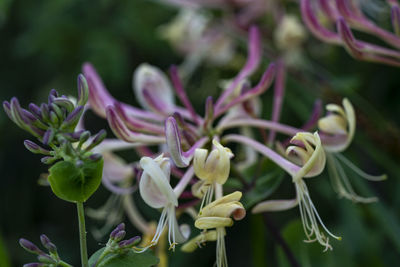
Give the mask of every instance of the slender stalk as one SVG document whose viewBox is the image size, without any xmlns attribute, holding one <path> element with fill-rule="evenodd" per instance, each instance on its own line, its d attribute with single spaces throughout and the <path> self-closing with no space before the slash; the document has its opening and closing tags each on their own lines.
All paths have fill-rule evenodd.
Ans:
<svg viewBox="0 0 400 267">
<path fill-rule="evenodd" d="M 79 226 L 80 246 L 82 267 L 89 267 L 88 262 L 87 246 L 86 241 L 86 233 L 85 224 L 84 209 L 82 201 L 77 203 L 77 207 Z"/>
<path fill-rule="evenodd" d="M 59 261 L 61 262 L 58 262 L 58 265 L 62 267 L 73 267 L 73 266 L 63 261 Z"/>
<path fill-rule="evenodd" d="M 301 266 L 297 260 L 296 259 L 293 253 L 288 245 L 281 235 L 279 230 L 266 213 L 264 213 L 263 216 L 265 225 L 266 225 L 272 236 L 281 247 L 292 267 L 299 267 Z"/>
</svg>

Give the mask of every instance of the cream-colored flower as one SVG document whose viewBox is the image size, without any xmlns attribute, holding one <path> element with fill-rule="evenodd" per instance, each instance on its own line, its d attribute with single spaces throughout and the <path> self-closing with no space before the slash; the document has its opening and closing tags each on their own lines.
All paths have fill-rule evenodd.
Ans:
<svg viewBox="0 0 400 267">
<path fill-rule="evenodd" d="M 326 157 L 320 138 L 316 131 L 314 134 L 301 132 L 296 134 L 291 141 L 293 145 L 288 147 L 286 153 L 290 159 L 298 165 L 302 167 L 292 174 L 292 179 L 296 189 L 296 198 L 288 200 L 279 200 L 265 201 L 258 204 L 253 208 L 252 213 L 258 213 L 268 211 L 279 211 L 289 209 L 298 205 L 300 209 L 300 213 L 303 226 L 308 242 L 317 241 L 327 249 L 333 249 L 329 243 L 329 238 L 321 231 L 320 226 L 325 230 L 325 232 L 334 238 L 340 240 L 341 238 L 334 235 L 326 228 L 319 215 L 312 201 L 307 187 L 304 181 L 304 178 L 309 177 L 313 177 L 320 174 L 325 167 Z"/>
<path fill-rule="evenodd" d="M 348 99 L 344 98 L 342 102 L 343 107 L 335 104 L 329 104 L 325 107 L 330 113 L 318 121 L 318 127 L 322 132 L 327 134 L 332 135 L 332 139 L 327 139 L 327 141 L 323 143 L 324 149 L 328 152 L 340 152 L 346 149 L 350 144 L 354 136 L 356 124 L 356 121 L 354 109 L 352 105 Z"/>
<path fill-rule="evenodd" d="M 354 190 L 341 163 L 345 164 L 359 176 L 372 181 L 380 181 L 386 179 L 386 175 L 374 176 L 365 173 L 357 167 L 354 164 L 339 153 L 345 150 L 350 144 L 354 136 L 356 123 L 354 108 L 348 99 L 344 98 L 342 103 L 343 107 L 335 104 L 329 104 L 325 107 L 330 113 L 326 116 L 318 121 L 318 126 L 324 133 L 329 135 L 325 140 L 323 146 L 327 153 L 327 161 L 329 174 L 334 190 L 338 193 L 339 197 L 343 197 L 356 202 L 368 203 L 377 201 L 377 197 L 369 197 L 367 198 L 359 196 Z"/>
<path fill-rule="evenodd" d="M 195 238 L 189 241 L 189 244 L 184 248 L 188 251 L 194 250 L 194 243 L 200 244 L 206 241 L 211 241 L 216 239 L 217 243 L 216 256 L 216 263 L 218 267 L 223 267 L 227 266 L 227 260 L 225 246 L 225 241 L 224 237 L 226 233 L 225 231 L 225 227 L 229 227 L 233 225 L 233 220 L 240 220 L 244 218 L 246 214 L 246 211 L 243 206 L 239 201 L 242 197 L 242 193 L 238 191 L 235 192 L 220 198 L 208 204 L 201 210 L 195 223 L 195 227 L 204 231 L 211 229 L 216 229 L 216 237 L 213 230 L 210 235 L 208 231 Z"/>
<path fill-rule="evenodd" d="M 170 163 L 169 158 L 165 158 L 162 154 L 154 159 L 148 157 L 144 157 L 140 160 L 140 164 L 143 170 L 139 185 L 140 193 L 144 201 L 150 206 L 157 209 L 163 208 L 161 216 L 154 236 L 149 246 L 155 245 L 158 241 L 165 227 L 168 225 L 168 239 L 171 249 L 174 249 L 176 244 L 179 242 L 184 242 L 189 235 L 190 231 L 186 225 L 179 226 L 176 217 L 175 208 L 178 204 L 178 199 L 169 183 L 170 175 Z"/>
<path fill-rule="evenodd" d="M 214 190 L 215 184 L 223 185 L 228 178 L 230 170 L 230 159 L 233 155 L 230 149 L 223 146 L 217 141 L 214 139 L 213 141 L 214 149 L 209 153 L 207 149 L 196 149 L 195 152 L 193 161 L 194 171 L 196 175 L 200 180 L 192 187 L 192 191 L 194 195 L 199 197 L 199 198 L 203 197 L 203 202 L 201 208 L 205 202 L 206 205 L 211 202 Z"/>
</svg>

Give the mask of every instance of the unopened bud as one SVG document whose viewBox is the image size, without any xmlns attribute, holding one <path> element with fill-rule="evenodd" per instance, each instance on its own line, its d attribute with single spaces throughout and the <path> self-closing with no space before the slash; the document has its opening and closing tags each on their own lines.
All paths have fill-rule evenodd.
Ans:
<svg viewBox="0 0 400 267">
<path fill-rule="evenodd" d="M 21 238 L 19 241 L 20 246 L 26 250 L 27 251 L 31 253 L 38 254 L 43 254 L 45 253 L 41 250 L 34 244 L 28 240 Z"/>
<path fill-rule="evenodd" d="M 121 248 L 125 248 L 132 247 L 139 243 L 141 239 L 139 236 L 136 236 L 132 238 L 127 240 L 122 240 L 124 241 L 119 242 L 119 247 Z"/>
</svg>

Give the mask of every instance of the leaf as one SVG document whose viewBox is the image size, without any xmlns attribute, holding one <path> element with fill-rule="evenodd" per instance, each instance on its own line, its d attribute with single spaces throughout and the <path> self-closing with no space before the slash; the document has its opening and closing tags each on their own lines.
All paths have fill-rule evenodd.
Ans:
<svg viewBox="0 0 400 267">
<path fill-rule="evenodd" d="M 268 160 L 261 163 L 261 167 L 259 171 L 256 171 L 257 167 L 253 166 L 251 169 L 246 172 L 246 177 L 251 176 L 256 177 L 255 185 L 251 189 L 251 190 L 245 193 L 242 202 L 246 209 L 250 208 L 257 203 L 263 200 L 272 194 L 278 187 L 282 181 L 284 176 L 285 176 L 285 172 L 276 166 L 275 164 Z M 257 176 L 257 172 L 264 175 L 257 177 Z"/>
<path fill-rule="evenodd" d="M 84 202 L 96 191 L 100 184 L 102 179 L 103 159 L 96 161 L 86 161 L 81 168 L 72 163 L 67 161 L 62 161 L 58 162 L 49 169 L 50 176 L 49 174 L 48 180 L 52 190 L 56 196 L 64 200 L 72 202 Z"/>
<path fill-rule="evenodd" d="M 154 256 L 152 252 L 148 250 L 148 251 L 141 253 L 136 253 L 132 250 L 130 250 L 126 253 L 122 254 L 115 254 L 111 253 L 105 257 L 105 258 L 97 267 L 133 267 L 131 266 L 138 267 L 148 267 L 153 266 L 159 263 L 159 259 L 155 256 Z M 90 257 L 89 262 L 89 266 L 93 265 L 104 250 L 106 248 L 102 248 L 96 252 Z"/>
</svg>

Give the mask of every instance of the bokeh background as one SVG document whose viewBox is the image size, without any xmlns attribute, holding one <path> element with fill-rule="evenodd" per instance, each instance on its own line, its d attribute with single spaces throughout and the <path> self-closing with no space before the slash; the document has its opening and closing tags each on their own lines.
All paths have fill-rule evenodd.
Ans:
<svg viewBox="0 0 400 267">
<path fill-rule="evenodd" d="M 308 117 L 316 97 L 325 103 L 338 102 L 344 95 L 352 101 L 357 111 L 357 131 L 353 144 L 344 154 L 362 169 L 373 174 L 386 173 L 390 179 L 379 183 L 366 182 L 354 175 L 350 177 L 358 193 L 367 196 L 377 196 L 381 201 L 371 204 L 355 204 L 337 197 L 331 189 L 326 172 L 308 183 L 313 200 L 329 229 L 344 236 L 342 242 L 332 241 L 333 251 L 323 253 L 319 245 L 303 243 L 304 234 L 300 224 L 298 209 L 267 215 L 267 222 L 263 216 L 250 216 L 228 229 L 227 250 L 230 266 L 291 266 L 276 238 L 277 233 L 283 237 L 301 266 L 394 266 L 400 262 L 400 89 L 400 76 L 397 68 L 355 61 L 341 48 L 329 46 L 309 36 L 302 52 L 307 60 L 308 69 L 292 69 L 288 74 L 282 121 L 299 127 Z M 171 64 L 179 64 L 184 60 L 160 35 L 160 25 L 170 21 L 177 12 L 176 8 L 145 0 L 91 0 L 87 1 L 69 0 L 0 0 L 0 99 L 4 101 L 16 95 L 24 106 L 31 102 L 45 101 L 49 89 L 55 88 L 64 94 L 74 95 L 76 91 L 76 79 L 84 62 L 93 62 L 114 97 L 136 105 L 131 86 L 132 73 L 139 64 L 147 62 L 166 71 Z M 46 166 L 40 163 L 40 157 L 31 154 L 23 147 L 23 140 L 31 137 L 11 122 L 4 112 L 0 112 L 0 267 L 19 266 L 34 259 L 18 245 L 18 239 L 23 237 L 38 243 L 40 234 L 45 233 L 58 245 L 61 256 L 78 267 L 79 259 L 79 245 L 75 206 L 57 199 L 47 187 L 39 186 L 37 181 L 41 173 L 46 172 Z M 187 86 L 189 96 L 194 102 L 195 107 L 202 112 L 205 96 L 219 94 L 218 80 L 232 77 L 237 71 L 237 63 L 230 67 L 218 68 L 205 64 L 196 70 Z M 213 266 L 215 244 L 210 244 L 192 254 L 170 253 L 170 266 Z M 289 197 L 295 195 L 289 177 L 284 177 L 279 189 L 270 198 Z M 86 205 L 90 207 L 100 207 L 110 194 L 101 187 Z M 89 130 L 108 129 L 106 123 L 92 114 L 88 114 L 87 122 Z M 268 91 L 263 98 L 263 118 L 270 118 L 272 92 Z M 89 251 L 94 252 L 104 240 L 98 241 L 89 234 Z M 245 43 L 239 39 L 237 54 L 239 63 L 245 56 Z M 132 160 L 137 156 L 128 150 L 123 156 Z M 128 234 L 140 234 L 132 227 L 128 227 Z M 95 225 L 99 223 L 88 219 L 87 225 Z M 142 202 L 140 209 L 147 209 Z M 269 42 L 267 34 L 263 41 Z M 271 60 L 265 59 L 264 66 Z M 296 14 L 295 5 L 291 10 Z"/>
</svg>

